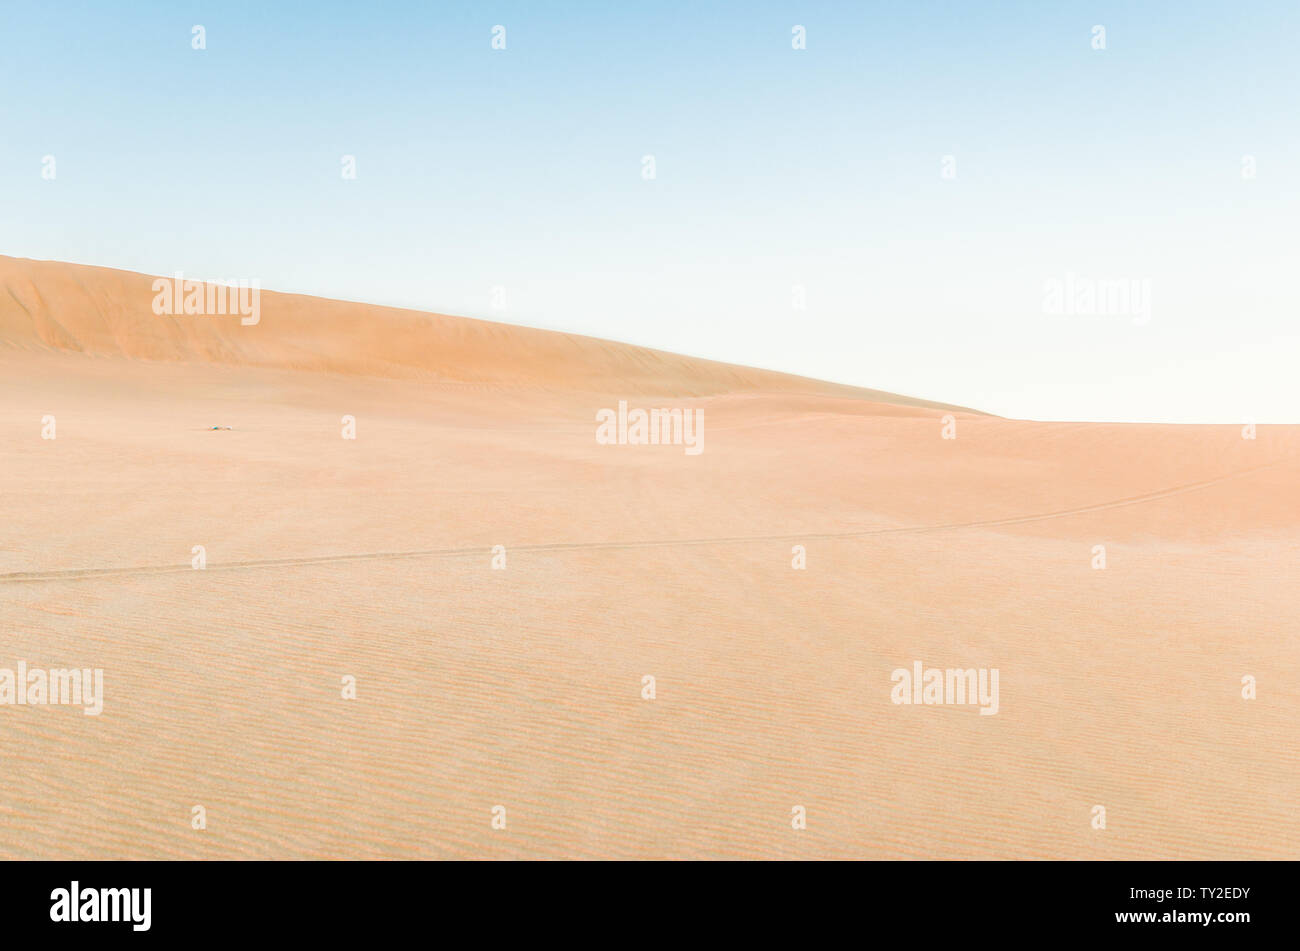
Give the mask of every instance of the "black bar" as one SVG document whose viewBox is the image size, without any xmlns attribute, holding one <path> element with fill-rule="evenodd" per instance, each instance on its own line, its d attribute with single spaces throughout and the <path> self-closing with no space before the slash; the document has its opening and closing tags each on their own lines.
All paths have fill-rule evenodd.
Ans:
<svg viewBox="0 0 1300 951">
<path fill-rule="evenodd" d="M 426 933 L 448 941 L 468 927 L 467 939 L 522 928 L 536 939 L 560 933 L 604 931 L 611 944 L 655 933 L 666 942 L 696 919 L 702 928 L 763 939 L 792 928 L 845 929 L 851 934 L 910 936 L 926 947 L 929 939 L 987 942 L 1010 937 L 1103 937 L 1123 940 L 1225 943 L 1289 932 L 1294 922 L 1296 863 L 1224 862 L 1126 862 L 550 863 L 322 862 L 13 862 L 0 865 L 0 920 L 7 939 L 25 935 L 57 947 L 64 940 L 174 940 L 258 937 L 332 941 Z M 71 896 L 73 881 L 88 914 L 86 892 L 101 889 L 141 889 L 139 903 L 120 901 L 120 922 L 52 921 L 61 888 Z M 143 912 L 145 888 L 149 890 L 147 931 Z M 1152 913 L 1150 921 L 1118 918 Z"/>
</svg>

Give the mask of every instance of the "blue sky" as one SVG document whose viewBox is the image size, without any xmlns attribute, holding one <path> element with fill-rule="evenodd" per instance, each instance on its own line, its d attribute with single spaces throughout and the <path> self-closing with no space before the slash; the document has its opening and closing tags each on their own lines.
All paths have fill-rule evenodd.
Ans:
<svg viewBox="0 0 1300 951">
<path fill-rule="evenodd" d="M 1300 423 L 1300 292 L 1296 284 L 1300 183 L 1300 5 L 1293 3 L 468 3 L 8 2 L 0 13 L 0 253 L 195 276 L 259 278 L 261 286 L 561 329 L 959 403 L 1026 418 Z M 1045 282 L 1066 278 L 1149 282 L 1150 317 L 1043 313 Z M 341 156 L 356 156 L 357 179 L 342 179 Z M 192 25 L 204 25 L 207 49 L 191 49 Z M 791 49 L 793 25 L 806 27 L 807 49 Z M 495 24 L 506 26 L 506 50 L 490 48 Z M 1106 26 L 1106 50 L 1091 48 L 1095 24 Z M 642 178 L 642 156 L 654 155 L 656 178 Z M 55 179 L 41 178 L 45 155 L 55 156 Z M 943 156 L 954 157 L 956 178 L 941 177 Z M 1254 157 L 1256 177 L 1242 177 L 1243 156 Z"/>
</svg>

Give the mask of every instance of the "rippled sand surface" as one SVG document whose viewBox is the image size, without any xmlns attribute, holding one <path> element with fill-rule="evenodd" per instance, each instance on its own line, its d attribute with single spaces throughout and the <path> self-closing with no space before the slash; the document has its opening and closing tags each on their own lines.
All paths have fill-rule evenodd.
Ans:
<svg viewBox="0 0 1300 951">
<path fill-rule="evenodd" d="M 527 340 L 498 325 L 401 316 L 444 342 L 428 350 L 375 344 L 396 312 L 296 298 L 269 299 L 257 328 L 220 317 L 156 324 L 141 276 L 0 260 L 0 666 L 103 668 L 104 714 L 90 718 L 74 707 L 0 706 L 0 857 L 9 858 L 1237 858 L 1300 858 L 1300 607 L 1300 431 L 1297 427 L 1159 426 L 1028 423 L 577 338 Z M 595 413 L 618 402 L 704 409 L 704 450 L 596 444 Z M 914 664 L 1000 670 L 999 711 L 891 703 L 891 671 Z M 342 416 L 355 416 L 357 439 L 341 439 Z M 41 439 L 44 415 L 57 418 L 57 439 Z M 1258 699 L 1241 698 L 1245 675 L 1257 678 Z M 207 829 L 190 828 L 193 806 L 206 809 Z M 792 569 L 792 547 L 806 548 L 807 569 Z M 1106 570 L 1093 569 L 1094 545 L 1106 546 Z M 1106 829 L 1091 828 L 1094 806 L 1106 807 Z M 807 828 L 792 829 L 792 807 L 806 809 Z M 343 677 L 356 678 L 356 700 L 342 698 Z M 492 569 L 494 545 L 505 546 L 506 568 Z M 949 412 L 958 438 L 940 438 Z M 190 567 L 199 544 L 208 567 Z"/>
</svg>

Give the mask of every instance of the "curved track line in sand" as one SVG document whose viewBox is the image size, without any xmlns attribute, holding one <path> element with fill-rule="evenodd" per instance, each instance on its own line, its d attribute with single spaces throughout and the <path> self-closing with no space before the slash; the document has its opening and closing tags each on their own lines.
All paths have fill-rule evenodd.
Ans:
<svg viewBox="0 0 1300 951">
<path fill-rule="evenodd" d="M 690 539 L 671 539 L 618 542 L 574 542 L 508 546 L 511 552 L 555 552 L 597 550 L 626 550 L 661 547 L 796 541 L 811 539 L 831 540 L 928 533 L 1019 524 L 1057 519 L 1155 501 L 1202 489 L 1277 465 L 1279 460 L 1211 479 L 1090 505 L 1047 513 L 943 524 L 828 533 L 809 532 L 753 536 L 726 536 Z M 372 552 L 216 563 L 209 564 L 204 570 L 211 571 L 300 566 L 368 560 L 393 560 L 407 558 L 484 556 L 490 546 L 479 546 L 405 551 Z M 196 570 L 189 564 L 177 565 L 68 569 L 0 574 L 0 583 L 16 583 L 84 579 L 102 577 L 190 572 Z"/>
</svg>

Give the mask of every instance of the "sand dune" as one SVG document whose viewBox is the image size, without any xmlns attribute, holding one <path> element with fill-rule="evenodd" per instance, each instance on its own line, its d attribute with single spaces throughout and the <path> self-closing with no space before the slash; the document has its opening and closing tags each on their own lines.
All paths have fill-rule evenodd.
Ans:
<svg viewBox="0 0 1300 951">
<path fill-rule="evenodd" d="M 793 392 L 850 396 L 910 406 L 940 407 L 944 404 L 698 359 L 598 339 L 458 317 L 261 291 L 257 325 L 245 325 L 239 316 L 170 316 L 153 320 L 154 277 L 112 269 L 0 257 L 0 346 L 44 349 L 147 360 L 319 371 L 337 374 L 474 383 L 546 386 L 634 394 L 645 392 L 695 396 L 727 392 Z"/>
<path fill-rule="evenodd" d="M 262 292 L 260 319 L 155 316 L 150 276 L 0 257 L 0 666 L 103 668 L 105 712 L 0 704 L 0 858 L 451 857 L 1300 858 L 1296 710 L 1300 700 L 1300 427 L 1173 426 L 1033 423 L 592 339 L 458 318 Z M 704 410 L 704 448 L 597 444 L 596 412 L 619 402 Z M 1000 711 L 892 703 L 892 670 L 926 666 L 1000 669 Z M 1243 675 L 1258 678 L 1258 699 L 1241 698 Z M 341 698 L 342 677 L 356 677 L 357 699 Z M 806 807 L 807 828 L 791 828 L 792 807 Z M 207 829 L 191 828 L 193 806 L 206 808 Z M 1094 806 L 1106 806 L 1107 828 L 1091 828 Z M 506 829 L 491 828 L 495 805 L 506 807 Z M 655 699 L 642 699 L 643 676 L 655 676 Z M 355 418 L 356 439 L 342 439 L 343 416 Z M 494 545 L 505 546 L 506 568 L 492 568 Z M 955 417 L 956 439 L 941 438 L 946 414 Z M 190 567 L 201 544 L 208 567 Z"/>
</svg>

